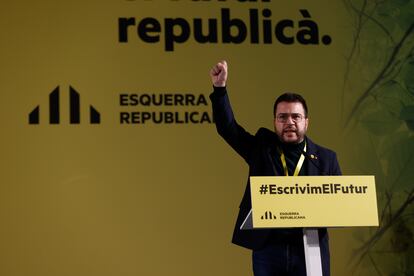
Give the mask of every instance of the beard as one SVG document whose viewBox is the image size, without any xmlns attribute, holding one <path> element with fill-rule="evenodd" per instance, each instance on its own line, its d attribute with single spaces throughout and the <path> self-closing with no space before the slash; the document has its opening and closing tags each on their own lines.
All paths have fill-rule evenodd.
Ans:
<svg viewBox="0 0 414 276">
<path fill-rule="evenodd" d="M 295 144 L 302 142 L 304 138 L 305 133 L 297 128 L 295 127 L 290 126 L 285 128 L 281 131 L 277 131 L 276 129 L 276 133 L 282 142 L 286 143 Z"/>
</svg>

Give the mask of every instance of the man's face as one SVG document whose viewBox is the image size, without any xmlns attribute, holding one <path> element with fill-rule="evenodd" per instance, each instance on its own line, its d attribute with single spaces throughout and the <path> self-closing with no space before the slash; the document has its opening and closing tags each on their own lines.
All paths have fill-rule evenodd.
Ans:
<svg viewBox="0 0 414 276">
<path fill-rule="evenodd" d="M 289 143 L 299 143 L 303 141 L 308 125 L 308 118 L 305 118 L 305 112 L 303 107 L 300 102 L 279 102 L 276 108 L 276 116 L 274 122 L 275 131 L 278 136 L 282 142 Z"/>
</svg>

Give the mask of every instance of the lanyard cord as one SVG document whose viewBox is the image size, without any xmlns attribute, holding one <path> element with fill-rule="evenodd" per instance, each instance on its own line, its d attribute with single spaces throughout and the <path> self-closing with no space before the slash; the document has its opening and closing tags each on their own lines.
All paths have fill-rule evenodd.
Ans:
<svg viewBox="0 0 414 276">
<path fill-rule="evenodd" d="M 285 156 L 282 150 L 278 147 L 278 150 L 280 154 L 280 157 L 284 171 L 285 176 L 289 176 Z M 305 157 L 302 153 L 299 159 L 294 172 L 293 175 L 294 176 L 298 176 L 304 162 L 305 158 Z M 306 146 L 307 148 L 306 141 L 305 142 L 305 143 L 303 151 L 306 152 Z"/>
</svg>

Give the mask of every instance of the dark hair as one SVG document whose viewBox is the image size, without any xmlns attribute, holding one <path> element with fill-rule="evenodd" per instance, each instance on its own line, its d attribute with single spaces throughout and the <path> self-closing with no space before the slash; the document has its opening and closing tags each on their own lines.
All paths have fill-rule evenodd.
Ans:
<svg viewBox="0 0 414 276">
<path fill-rule="evenodd" d="M 281 95 L 277 98 L 274 104 L 273 111 L 274 118 L 276 116 L 276 112 L 277 106 L 280 102 L 290 102 L 288 103 L 296 102 L 300 102 L 302 105 L 304 109 L 305 113 L 305 118 L 309 117 L 308 116 L 308 110 L 307 105 L 305 99 L 300 95 L 295 93 L 291 93 L 289 92 Z"/>
</svg>

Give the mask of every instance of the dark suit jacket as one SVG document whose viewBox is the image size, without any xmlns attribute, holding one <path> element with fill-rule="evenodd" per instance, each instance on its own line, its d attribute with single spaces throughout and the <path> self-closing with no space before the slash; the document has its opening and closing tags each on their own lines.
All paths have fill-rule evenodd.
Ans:
<svg viewBox="0 0 414 276">
<path fill-rule="evenodd" d="M 260 128 L 256 134 L 252 135 L 243 129 L 235 120 L 225 88 L 215 88 L 215 91 L 209 96 L 212 102 L 213 112 L 213 116 L 216 126 L 218 132 L 233 149 L 246 161 L 249 166 L 249 176 L 271 176 L 278 175 L 275 164 L 279 155 L 277 151 L 277 145 L 280 141 L 274 132 L 264 128 Z M 246 217 L 251 208 L 250 189 L 250 185 L 248 180 L 246 187 L 245 192 L 239 207 L 239 213 L 234 230 L 232 242 L 236 244 L 250 249 L 257 250 L 263 248 L 271 233 L 278 235 L 285 235 L 291 231 L 292 233 L 296 230 L 276 229 L 268 229 L 240 230 L 240 225 Z M 317 156 L 317 159 L 313 159 L 314 164 L 306 158 L 304 164 L 306 171 L 305 175 L 340 175 L 341 173 L 335 152 L 315 144 L 307 137 L 307 153 Z M 328 238 L 326 228 L 321 228 L 319 232 L 322 257 L 326 260 L 329 256 Z"/>
</svg>

